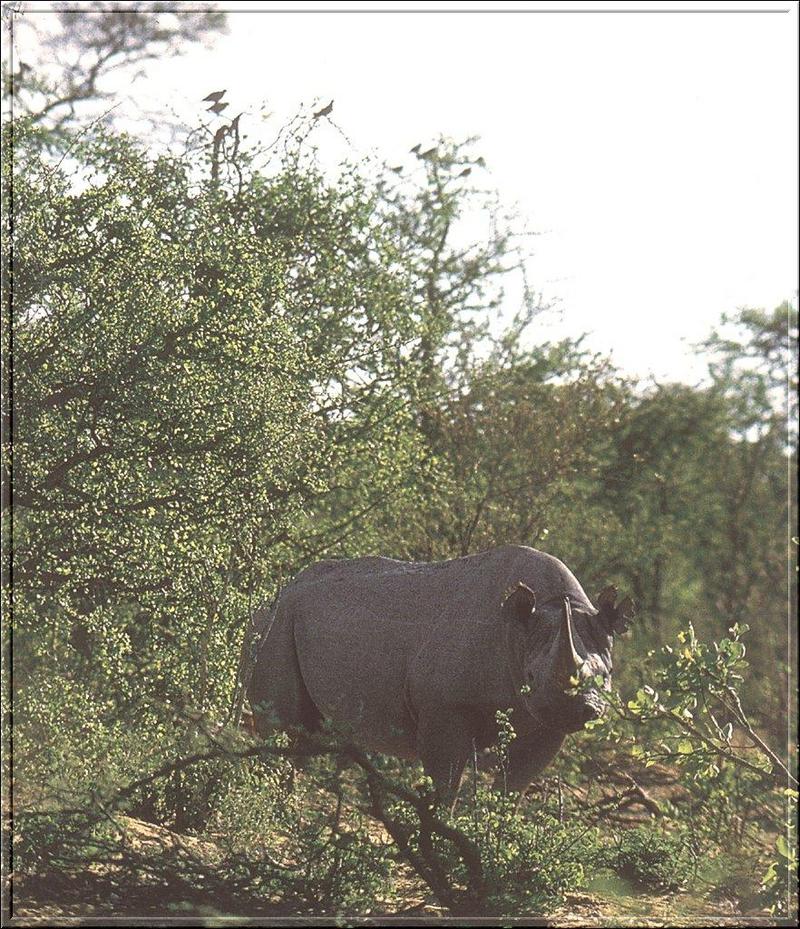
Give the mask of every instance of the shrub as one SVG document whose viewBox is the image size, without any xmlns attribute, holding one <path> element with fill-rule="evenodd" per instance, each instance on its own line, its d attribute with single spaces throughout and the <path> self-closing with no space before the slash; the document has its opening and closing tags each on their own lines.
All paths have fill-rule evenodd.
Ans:
<svg viewBox="0 0 800 929">
<path fill-rule="evenodd" d="M 605 864 L 621 876 L 658 890 L 677 890 L 686 886 L 695 871 L 689 844 L 682 836 L 669 834 L 651 825 L 644 825 L 619 833 L 612 845 L 607 847 Z"/>
<path fill-rule="evenodd" d="M 523 817 L 517 810 L 520 797 L 480 788 L 473 804 L 467 805 L 454 817 L 453 824 L 475 843 L 480 852 L 487 892 L 486 898 L 489 911 L 503 914 L 546 913 L 563 901 L 566 892 L 578 889 L 584 882 L 586 866 L 594 860 L 597 831 L 573 820 L 562 823 L 542 809 L 535 809 L 531 818 Z M 452 862 L 452 874 L 456 880 L 462 880 L 462 869 L 457 862 Z"/>
</svg>

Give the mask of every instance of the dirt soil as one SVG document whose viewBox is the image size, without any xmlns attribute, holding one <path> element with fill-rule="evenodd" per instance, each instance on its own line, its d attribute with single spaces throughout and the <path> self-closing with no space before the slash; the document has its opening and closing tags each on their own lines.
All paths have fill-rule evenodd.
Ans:
<svg viewBox="0 0 800 929">
<path fill-rule="evenodd" d="M 188 925 L 228 925 L 233 924 L 285 925 L 287 918 L 296 914 L 285 902 L 248 896 L 242 889 L 233 889 L 213 871 L 223 854 L 217 846 L 138 820 L 123 816 L 124 841 L 113 861 L 84 870 L 43 875 L 20 875 L 12 879 L 10 901 L 14 926 L 90 925 L 112 918 L 137 919 L 138 925 L 168 925 L 183 917 Z M 627 888 L 614 887 L 569 894 L 563 906 L 547 916 L 512 921 L 518 924 L 559 926 L 729 926 L 778 925 L 775 920 L 759 912 L 739 913 L 730 901 L 711 902 L 680 893 L 654 895 Z M 410 874 L 402 922 L 429 925 L 446 917 L 445 911 L 428 898 Z M 376 901 L 375 912 L 362 915 L 374 920 L 376 925 L 384 924 L 387 918 L 400 916 Z M 347 917 L 338 917 L 338 925 L 348 925 Z M 498 924 L 511 925 L 510 919 L 501 919 Z M 446 922 L 463 925 L 463 920 Z"/>
</svg>

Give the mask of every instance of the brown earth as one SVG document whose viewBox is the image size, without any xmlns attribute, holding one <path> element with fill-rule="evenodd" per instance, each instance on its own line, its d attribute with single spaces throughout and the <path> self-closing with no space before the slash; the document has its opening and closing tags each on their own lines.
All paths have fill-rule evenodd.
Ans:
<svg viewBox="0 0 800 929">
<path fill-rule="evenodd" d="M 119 817 L 123 838 L 116 850 L 105 858 L 104 863 L 85 869 L 45 875 L 19 875 L 11 884 L 12 926 L 86 925 L 110 918 L 142 918 L 140 925 L 165 925 L 182 916 L 188 924 L 229 924 L 232 916 L 236 924 L 285 924 L 293 910 L 284 902 L 247 895 L 246 886 L 233 886 L 216 875 L 215 868 L 222 858 L 222 850 L 211 842 L 177 834 L 168 829 L 127 817 Z M 563 906 L 541 919 L 513 920 L 516 924 L 567 926 L 693 926 L 777 925 L 776 921 L 759 912 L 737 913 L 733 901 L 711 902 L 681 893 L 656 895 L 627 888 L 612 887 L 569 894 Z M 445 911 L 433 902 L 425 889 L 411 872 L 402 877 L 403 921 L 426 925 L 446 917 Z M 377 901 L 374 911 L 365 915 L 379 924 L 398 914 L 396 906 L 389 908 Z M 509 926 L 508 919 L 494 921 Z M 340 917 L 340 925 L 350 922 Z"/>
</svg>

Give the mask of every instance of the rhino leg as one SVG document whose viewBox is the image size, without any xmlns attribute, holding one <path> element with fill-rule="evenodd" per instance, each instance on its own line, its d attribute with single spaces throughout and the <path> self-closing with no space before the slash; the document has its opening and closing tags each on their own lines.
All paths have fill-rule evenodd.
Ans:
<svg viewBox="0 0 800 929">
<path fill-rule="evenodd" d="M 493 785 L 495 789 L 515 791 L 524 791 L 541 771 L 550 763 L 558 752 L 564 739 L 564 732 L 542 732 L 513 740 L 510 745 L 506 762 L 496 774 Z"/>
<path fill-rule="evenodd" d="M 469 716 L 458 711 L 439 709 L 434 712 L 420 714 L 417 731 L 417 751 L 426 773 L 433 780 L 439 799 L 443 802 L 454 805 L 466 763 L 473 754 L 474 725 Z"/>
</svg>

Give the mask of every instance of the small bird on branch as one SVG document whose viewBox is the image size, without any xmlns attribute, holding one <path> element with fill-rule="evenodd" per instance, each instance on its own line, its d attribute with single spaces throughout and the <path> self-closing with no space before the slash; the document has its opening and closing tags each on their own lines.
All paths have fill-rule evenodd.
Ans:
<svg viewBox="0 0 800 929">
<path fill-rule="evenodd" d="M 218 102 L 210 106 L 207 111 L 212 111 L 216 114 L 220 113 L 230 104 L 227 102 Z"/>
<path fill-rule="evenodd" d="M 332 99 L 329 104 L 313 114 L 313 118 L 316 119 L 327 116 L 332 112 L 334 102 Z"/>
<path fill-rule="evenodd" d="M 225 90 L 221 90 L 210 93 L 204 98 L 202 102 L 207 102 L 218 103 L 227 91 Z"/>
</svg>

